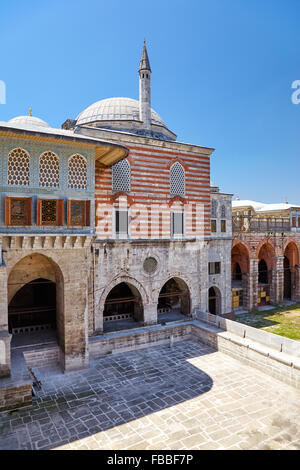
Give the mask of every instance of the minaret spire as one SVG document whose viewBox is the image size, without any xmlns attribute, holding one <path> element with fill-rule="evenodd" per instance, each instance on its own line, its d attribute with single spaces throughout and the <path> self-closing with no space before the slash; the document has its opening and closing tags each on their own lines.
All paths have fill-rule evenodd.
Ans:
<svg viewBox="0 0 300 470">
<path fill-rule="evenodd" d="M 146 43 L 144 39 L 144 44 L 141 58 L 139 68 L 139 101 L 140 119 L 144 124 L 145 129 L 150 130 L 151 128 L 151 69 L 147 51 L 146 47 Z"/>
</svg>

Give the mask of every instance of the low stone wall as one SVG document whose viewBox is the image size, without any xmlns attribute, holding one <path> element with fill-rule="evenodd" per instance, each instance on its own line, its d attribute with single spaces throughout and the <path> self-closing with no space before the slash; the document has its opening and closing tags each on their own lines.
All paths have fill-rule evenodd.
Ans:
<svg viewBox="0 0 300 470">
<path fill-rule="evenodd" d="M 25 360 L 28 367 L 41 367 L 57 365 L 59 362 L 59 346 L 46 346 L 44 347 L 39 347 L 35 349 L 30 349 L 29 351 L 23 350 Z"/>
<path fill-rule="evenodd" d="M 197 320 L 193 326 L 192 336 L 231 356 L 250 366 L 254 367 L 263 371 L 263 372 L 299 389 L 300 387 L 300 342 L 264 331 L 217 316 L 205 313 L 197 312 Z"/>
<path fill-rule="evenodd" d="M 31 405 L 32 401 L 32 383 L 27 383 L 23 384 L 17 383 L 14 386 L 13 383 L 8 387 L 4 388 L 0 388 L 0 412 L 5 410 L 5 411 L 14 409 L 25 406 Z"/>
<path fill-rule="evenodd" d="M 89 338 L 89 353 L 91 358 L 101 357 L 108 354 L 123 352 L 170 342 L 171 335 L 173 335 L 173 341 L 177 341 L 190 338 L 192 325 L 191 322 L 186 323 L 182 321 L 182 323 L 165 326 L 160 325 L 134 330 L 121 331 L 116 333 L 108 333 L 95 337 Z"/>
<path fill-rule="evenodd" d="M 12 376 L 0 379 L 0 412 L 6 410 L 10 410 L 26 406 L 31 405 L 32 401 L 32 381 L 30 376 L 22 353 L 18 352 L 14 354 L 12 361 Z"/>
</svg>

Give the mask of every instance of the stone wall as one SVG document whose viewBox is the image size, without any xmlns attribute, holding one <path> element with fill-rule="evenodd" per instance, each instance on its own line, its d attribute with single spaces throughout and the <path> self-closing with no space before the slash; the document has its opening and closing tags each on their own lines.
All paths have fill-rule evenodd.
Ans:
<svg viewBox="0 0 300 470">
<path fill-rule="evenodd" d="M 90 338 L 89 345 L 90 357 L 95 358 L 104 356 L 108 354 L 116 353 L 154 346 L 159 344 L 168 343 L 171 341 L 179 341 L 185 339 L 189 339 L 191 336 L 191 323 L 182 324 L 168 326 L 155 326 L 141 329 L 134 332 L 127 331 L 126 333 L 120 332 L 116 334 L 106 334 L 105 336 L 101 336 Z"/>
<path fill-rule="evenodd" d="M 179 241 L 127 241 L 117 241 L 113 242 L 94 242 L 95 268 L 95 299 L 94 303 L 95 307 L 94 320 L 96 333 L 103 331 L 103 313 L 105 300 L 111 289 L 116 285 L 122 282 L 126 282 L 138 290 L 142 300 L 144 311 L 144 325 L 157 324 L 157 307 L 160 290 L 169 279 L 177 278 L 184 282 L 190 292 L 190 316 L 194 315 L 195 308 L 205 307 L 202 300 L 207 294 L 206 290 L 208 274 L 207 264 L 207 243 L 198 241 L 191 242 Z M 157 269 L 152 273 L 147 273 L 143 266 L 145 260 L 150 257 L 154 258 L 157 262 Z M 206 289 L 203 296 L 202 289 Z M 203 265 L 203 259 L 206 260 Z"/>
<path fill-rule="evenodd" d="M 10 291 L 15 285 L 19 287 L 39 277 L 55 281 L 56 285 L 57 315 L 57 326 L 60 355 L 60 363 L 64 371 L 88 367 L 87 324 L 88 309 L 87 304 L 88 277 L 90 268 L 90 247 L 91 237 L 55 237 L 49 242 L 49 237 L 27 237 L 33 239 L 26 243 L 26 247 L 22 247 L 24 237 L 20 236 L 13 237 L 3 237 L 3 245 L 6 251 L 4 259 L 6 265 L 5 272 L 11 298 L 16 290 Z M 2 323 L 7 332 L 8 301 L 2 305 Z"/>
<path fill-rule="evenodd" d="M 217 316 L 201 312 L 197 312 L 197 319 L 201 321 L 193 327 L 192 334 L 204 342 L 229 355 L 282 381 L 297 388 L 300 388 L 300 342 L 267 332 Z M 206 322 L 208 328 L 204 327 Z"/>
</svg>

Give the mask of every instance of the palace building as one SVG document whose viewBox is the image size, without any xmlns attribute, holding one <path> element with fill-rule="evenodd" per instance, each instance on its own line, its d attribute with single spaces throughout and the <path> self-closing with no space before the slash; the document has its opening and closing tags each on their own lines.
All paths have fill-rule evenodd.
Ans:
<svg viewBox="0 0 300 470">
<path fill-rule="evenodd" d="M 55 129 L 42 120 L 31 115 L 19 117 L 0 123 L 0 255 L 0 375 L 13 374 L 15 353 L 23 350 L 27 366 L 58 361 L 63 372 L 89 367 L 89 355 L 102 355 L 109 334 L 120 330 L 136 332 L 140 328 L 161 324 L 165 327 L 196 318 L 197 311 L 226 315 L 231 313 L 231 264 L 232 230 L 231 194 L 224 194 L 210 182 L 210 158 L 214 149 L 179 142 L 158 113 L 151 108 L 151 69 L 145 43 L 139 67 L 139 100 L 121 97 L 100 100 L 64 122 L 61 129 Z"/>
</svg>

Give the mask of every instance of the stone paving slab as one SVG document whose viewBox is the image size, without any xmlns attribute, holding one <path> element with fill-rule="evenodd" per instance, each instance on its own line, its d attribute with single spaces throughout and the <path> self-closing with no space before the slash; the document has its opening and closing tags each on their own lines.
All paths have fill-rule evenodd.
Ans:
<svg viewBox="0 0 300 470">
<path fill-rule="evenodd" d="M 37 370 L 43 389 L 34 397 L 32 406 L 26 408 L 0 414 L 0 449 L 154 449 L 295 449 L 300 450 L 300 392 L 203 344 L 189 340 L 174 343 L 173 348 L 163 345 L 113 355 L 91 361 L 91 369 L 64 374 L 53 368 Z"/>
</svg>

